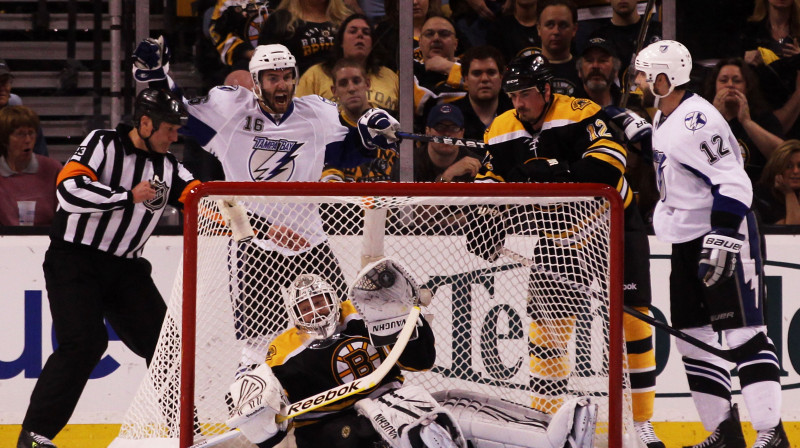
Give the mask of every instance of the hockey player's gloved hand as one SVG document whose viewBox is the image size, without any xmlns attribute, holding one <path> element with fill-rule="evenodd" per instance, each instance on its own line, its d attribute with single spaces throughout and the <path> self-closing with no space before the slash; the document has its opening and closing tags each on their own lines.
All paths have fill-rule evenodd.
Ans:
<svg viewBox="0 0 800 448">
<path fill-rule="evenodd" d="M 382 109 L 373 108 L 366 111 L 358 120 L 358 130 L 364 147 L 370 150 L 377 150 L 377 148 L 396 149 L 396 144 L 399 140 L 396 134 L 400 129 L 400 123 L 394 118 Z"/>
<path fill-rule="evenodd" d="M 518 165 L 511 169 L 505 179 L 507 182 L 565 182 L 569 181 L 569 169 L 566 164 L 556 159 L 534 158 L 527 161 L 523 165 Z"/>
<path fill-rule="evenodd" d="M 133 53 L 134 60 L 133 67 L 133 74 L 135 79 L 139 82 L 145 82 L 165 80 L 169 69 L 169 49 L 164 45 L 163 35 L 157 39 L 147 38 L 140 42 Z"/>
<path fill-rule="evenodd" d="M 468 217 L 466 240 L 467 249 L 472 253 L 486 260 L 491 262 L 498 258 L 503 247 L 506 234 L 506 225 L 503 212 L 498 207 L 489 205 L 481 205 L 469 212 Z"/>
<path fill-rule="evenodd" d="M 279 381 L 267 364 L 262 364 L 255 369 L 238 377 L 230 388 L 230 393 L 234 406 L 231 412 L 231 418 L 225 423 L 232 428 L 238 428 L 246 438 L 255 444 L 260 443 L 277 436 L 287 430 L 289 420 L 277 424 L 276 416 L 284 405 L 289 404 Z"/>
<path fill-rule="evenodd" d="M 652 161 L 652 126 L 648 121 L 629 109 L 621 108 L 614 105 L 610 105 L 603 108 L 616 126 L 623 130 L 626 143 L 639 143 L 642 152 L 644 156 L 648 161 Z"/>
<path fill-rule="evenodd" d="M 719 283 L 732 276 L 736 266 L 737 256 L 742 247 L 743 236 L 730 229 L 714 229 L 703 237 L 699 263 L 698 276 L 704 283 L 706 287 L 711 287 Z"/>
</svg>

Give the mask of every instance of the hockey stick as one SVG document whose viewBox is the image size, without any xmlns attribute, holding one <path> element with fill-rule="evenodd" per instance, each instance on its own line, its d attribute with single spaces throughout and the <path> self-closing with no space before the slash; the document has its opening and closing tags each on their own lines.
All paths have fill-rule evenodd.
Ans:
<svg viewBox="0 0 800 448">
<path fill-rule="evenodd" d="M 715 347 L 695 338 L 627 305 L 623 305 L 624 312 L 653 326 L 662 329 L 673 336 L 730 362 L 737 363 L 750 359 L 760 351 L 771 348 L 766 334 L 760 332 L 744 344 L 738 347 L 730 349 L 723 349 Z M 586 286 L 577 283 L 549 270 L 543 266 L 537 264 L 532 260 L 507 248 L 503 247 L 501 253 L 518 262 L 550 277 L 572 288 L 591 295 L 599 293 Z"/>
<path fill-rule="evenodd" d="M 633 60 L 629 62 L 627 77 L 626 75 L 627 81 L 623 87 L 623 92 L 618 106 L 625 109 L 631 93 L 631 88 L 635 80 L 635 68 L 633 62 L 638 54 L 641 50 L 651 21 L 655 4 L 655 0 L 648 0 L 645 13 L 642 17 L 642 21 L 637 38 L 635 50 L 632 56 Z"/>
<path fill-rule="evenodd" d="M 626 313 L 655 327 L 663 330 L 677 338 L 728 361 L 736 364 L 750 359 L 762 350 L 770 349 L 771 347 L 765 333 L 759 332 L 747 342 L 738 347 L 730 349 L 723 349 L 712 346 L 668 325 L 665 323 L 635 309 L 623 304 L 623 308 Z"/>
<path fill-rule="evenodd" d="M 469 148 L 474 148 L 485 149 L 486 144 L 483 141 L 472 139 L 451 137 L 435 136 L 411 133 L 403 132 L 397 132 L 396 135 L 401 138 L 406 138 L 423 142 L 429 142 L 446 144 L 450 145 L 461 146 Z"/>
<path fill-rule="evenodd" d="M 324 406 L 374 387 L 378 384 L 394 366 L 403 352 L 413 333 L 421 312 L 419 306 L 413 306 L 409 314 L 396 342 L 389 353 L 378 368 L 368 375 L 364 377 L 319 393 L 287 406 L 282 413 L 276 416 L 276 421 L 280 423 L 297 416 Z M 231 439 L 239 435 L 240 431 L 235 429 L 215 436 L 190 446 L 189 448 L 211 447 Z"/>
</svg>

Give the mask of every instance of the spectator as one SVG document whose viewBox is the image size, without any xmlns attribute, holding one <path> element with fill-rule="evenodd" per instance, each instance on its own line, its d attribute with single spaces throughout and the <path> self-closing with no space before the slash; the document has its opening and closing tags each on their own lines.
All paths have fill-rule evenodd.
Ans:
<svg viewBox="0 0 800 448">
<path fill-rule="evenodd" d="M 464 116 L 464 137 L 472 139 L 483 140 L 484 131 L 496 116 L 513 107 L 506 94 L 501 94 L 502 73 L 505 68 L 503 57 L 496 48 L 489 46 L 479 46 L 468 49 L 461 61 L 461 68 L 464 82 L 467 92 L 466 96 L 451 103 L 460 109 Z"/>
<path fill-rule="evenodd" d="M 10 106 L 20 106 L 23 104 L 22 100 L 18 95 L 11 93 L 14 77 L 5 61 L 0 58 L 0 109 Z M 34 153 L 39 155 L 48 156 L 48 150 L 41 126 L 38 124 L 36 129 L 37 133 L 34 148 Z"/>
<path fill-rule="evenodd" d="M 536 52 L 541 52 L 541 41 L 537 27 L 538 14 L 537 5 L 537 0 L 509 0 L 505 13 L 496 19 L 490 27 L 487 33 L 487 43 L 497 48 L 502 54 L 505 61 L 509 61 L 520 55 L 529 54 Z"/>
<path fill-rule="evenodd" d="M 631 88 L 632 83 L 628 78 L 628 74 L 633 74 L 630 68 L 632 66 L 642 17 L 638 13 L 636 0 L 610 0 L 612 15 L 608 22 L 593 32 L 590 37 L 602 37 L 612 44 L 623 68 L 618 71 L 619 86 Z M 662 32 L 661 23 L 653 18 L 649 23 L 643 47 L 661 39 Z"/>
<path fill-rule="evenodd" d="M 486 45 L 487 32 L 490 26 L 501 12 L 506 2 L 505 0 L 449 0 L 448 4 L 451 13 L 450 16 L 454 22 L 459 33 L 466 48 L 470 48 L 476 46 Z"/>
<path fill-rule="evenodd" d="M 57 178 L 59 207 L 51 229 L 50 242 L 43 265 L 44 275 L 58 346 L 48 359 L 34 387 L 17 444 L 18 448 L 55 448 L 51 441 L 69 421 L 93 369 L 100 360 L 108 344 L 106 319 L 129 349 L 150 364 L 167 308 L 151 277 L 151 264 L 140 255 L 167 203 L 181 208 L 184 196 L 198 184 L 169 151 L 169 146 L 178 139 L 178 129 L 186 120 L 187 114 L 179 99 L 164 91 L 145 89 L 137 96 L 134 111 L 135 127 L 119 124 L 116 129 L 97 129 L 86 137 Z M 163 412 L 177 412 L 174 408 Z"/>
<path fill-rule="evenodd" d="M 380 65 L 373 51 L 372 29 L 365 15 L 353 14 L 344 20 L 337 33 L 333 49 L 325 62 L 313 66 L 301 76 L 297 88 L 297 96 L 304 96 L 310 94 L 316 94 L 330 100 L 336 101 L 331 88 L 333 82 L 331 73 L 336 62 L 344 58 L 357 61 L 361 64 L 367 74 L 370 88 L 367 94 L 370 104 L 396 114 L 399 106 L 398 75 L 387 67 Z"/>
<path fill-rule="evenodd" d="M 472 182 L 482 163 L 465 147 L 431 142 L 415 148 L 414 175 L 414 182 Z M 446 103 L 442 103 L 435 106 L 428 115 L 426 131 L 427 135 L 464 138 L 464 116 L 458 108 Z"/>
<path fill-rule="evenodd" d="M 414 61 L 415 88 L 414 92 L 415 120 L 414 131 L 420 131 L 424 126 L 426 111 L 435 105 L 437 101 L 454 100 L 464 96 L 460 66 L 455 55 L 458 42 L 456 37 L 454 25 L 446 18 L 436 16 L 425 21 L 420 38 L 420 48 L 422 52 L 422 61 Z"/>
<path fill-rule="evenodd" d="M 264 1 L 248 0 L 240 2 L 231 2 L 227 0 L 218 0 L 211 14 L 209 29 L 209 36 L 220 56 L 221 61 L 234 69 L 245 70 L 256 45 L 263 24 L 267 19 L 269 12 Z"/>
<path fill-rule="evenodd" d="M 578 76 L 571 49 L 578 29 L 577 5 L 571 0 L 546 0 L 539 4 L 538 29 L 542 44 L 542 53 L 549 61 L 553 76 L 551 83 L 553 93 L 573 96 L 581 82 Z"/>
<path fill-rule="evenodd" d="M 10 106 L 0 109 L 0 192 L 0 226 L 13 226 L 20 225 L 19 219 L 22 212 L 20 201 L 34 201 L 33 221 L 26 224 L 40 226 L 49 226 L 53 220 L 56 208 L 56 179 L 62 167 L 60 162 L 45 156 L 33 153 L 36 130 L 39 126 L 39 120 L 35 112 L 25 106 Z"/>
<path fill-rule="evenodd" d="M 738 141 L 744 158 L 746 172 L 754 184 L 761 176 L 761 172 L 767 160 L 775 148 L 783 143 L 781 124 L 775 115 L 770 111 L 759 90 L 757 78 L 750 67 L 739 57 L 720 60 L 706 78 L 703 96 L 722 114 Z"/>
<path fill-rule="evenodd" d="M 761 179 L 754 187 L 754 205 L 764 223 L 782 225 L 800 225 L 800 140 L 791 139 L 786 141 L 774 150 L 763 171 Z"/>
<path fill-rule="evenodd" d="M 360 60 L 340 59 L 334 66 L 332 71 L 333 77 L 331 89 L 333 93 L 338 99 L 340 114 L 340 123 L 350 129 L 354 129 L 357 125 L 358 120 L 370 107 L 368 100 L 368 93 L 370 89 L 370 81 Z M 362 162 L 354 167 L 345 167 L 335 163 L 327 163 L 322 174 L 322 180 L 332 182 L 372 182 L 392 180 L 392 170 L 396 157 L 396 151 L 391 148 L 378 148 L 375 157 L 364 157 Z"/>
<path fill-rule="evenodd" d="M 347 6 L 344 0 L 282 0 L 278 7 L 269 17 L 262 28 L 258 41 L 258 45 L 273 44 L 281 44 L 287 47 L 297 60 L 297 66 L 300 76 L 313 65 L 324 61 L 328 52 L 333 48 L 337 29 L 344 19 L 348 17 L 352 12 Z"/>
<path fill-rule="evenodd" d="M 382 0 L 358 0 L 358 6 L 361 11 L 355 11 L 361 13 L 365 15 L 370 21 L 378 21 L 382 19 L 386 15 L 384 1 Z"/>
<path fill-rule="evenodd" d="M 379 52 L 381 58 L 391 70 L 397 71 L 399 58 L 398 27 L 399 22 L 398 9 L 399 2 L 404 0 L 385 0 L 386 18 L 376 26 L 374 44 Z M 422 55 L 419 45 L 419 37 L 424 23 L 428 18 L 442 15 L 441 8 L 441 0 L 412 0 L 413 10 L 413 33 L 414 61 L 422 61 Z"/>
<path fill-rule="evenodd" d="M 620 59 L 616 57 L 615 49 L 609 41 L 601 37 L 590 38 L 576 64 L 578 75 L 582 82 L 577 91 L 575 96 L 590 99 L 602 107 L 619 104 L 621 90 L 616 83 L 621 64 Z"/>
<path fill-rule="evenodd" d="M 800 129 L 793 129 L 800 114 L 800 80 L 800 47 L 797 39 L 800 35 L 800 1 L 796 0 L 775 1 L 767 0 L 756 0 L 753 12 L 745 26 L 742 40 L 745 62 L 755 67 L 763 94 L 781 123 L 784 135 L 790 138 L 797 138 L 800 134 Z"/>
</svg>

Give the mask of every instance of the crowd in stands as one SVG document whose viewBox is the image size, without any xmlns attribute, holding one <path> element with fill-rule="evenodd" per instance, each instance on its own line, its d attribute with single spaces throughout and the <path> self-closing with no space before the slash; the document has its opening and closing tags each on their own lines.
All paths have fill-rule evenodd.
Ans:
<svg viewBox="0 0 800 448">
<path fill-rule="evenodd" d="M 603 108 L 625 107 L 648 119 L 654 115 L 653 99 L 632 86 L 632 63 L 641 22 L 636 0 L 609 0 L 612 17 L 582 29 L 578 21 L 578 5 L 574 0 L 409 0 L 413 14 L 414 64 L 414 132 L 480 139 L 494 117 L 513 107 L 500 87 L 505 65 L 514 58 L 539 52 L 551 62 L 555 75 L 552 84 L 553 92 L 593 100 Z M 223 63 L 221 69 L 214 64 L 197 64 L 212 84 L 251 85 L 247 65 L 257 44 L 282 43 L 296 56 L 298 69 L 297 96 L 316 94 L 340 104 L 345 118 L 349 106 L 341 101 L 346 96 L 352 108 L 378 107 L 398 116 L 400 94 L 397 71 L 399 58 L 397 0 L 222 0 L 201 2 L 207 9 L 198 13 L 206 49 L 214 49 L 203 57 Z M 764 223 L 797 224 L 796 202 L 789 191 L 797 192 L 796 177 L 791 168 L 800 140 L 800 0 L 782 1 L 754 0 L 752 14 L 741 27 L 738 55 L 696 65 L 691 90 L 705 97 L 721 112 L 738 138 Z M 459 166 L 458 150 L 440 157 L 434 144 L 417 144 L 415 151 L 415 181 L 469 180 L 473 167 Z M 627 178 L 635 190 L 644 219 L 649 220 L 657 198 L 652 163 L 641 158 L 638 143 L 628 142 Z M 8 137 L 13 130 L 1 129 L 0 180 L 4 182 L 45 168 L 33 157 L 31 166 L 12 167 Z M 213 161 L 197 159 L 196 145 L 188 138 L 185 144 L 186 165 L 202 180 L 220 179 L 220 171 L 212 166 Z M 10 92 L 14 80 L 8 65 L 0 60 L 0 108 L 22 105 L 22 99 Z M 366 165 L 358 172 L 340 173 L 345 181 L 399 178 L 390 166 L 376 174 Z M 662 38 L 658 14 L 651 17 L 643 46 Z M 346 71 L 360 72 L 362 85 L 356 86 L 359 76 L 343 78 L 338 88 L 334 70 L 344 59 Z M 33 153 L 46 156 L 47 149 L 41 127 L 31 120 L 37 133 Z M 433 123 L 430 116 L 441 115 L 443 103 L 458 109 L 445 124 Z M 382 154 L 382 164 L 393 163 L 397 154 Z M 360 104 L 362 89 L 368 103 Z"/>
</svg>

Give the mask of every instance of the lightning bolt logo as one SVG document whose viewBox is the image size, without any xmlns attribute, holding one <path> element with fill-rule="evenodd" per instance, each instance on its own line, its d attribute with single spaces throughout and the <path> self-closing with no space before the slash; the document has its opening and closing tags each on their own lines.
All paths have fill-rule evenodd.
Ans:
<svg viewBox="0 0 800 448">
<path fill-rule="evenodd" d="M 294 171 L 295 160 L 299 154 L 299 150 L 303 145 L 303 143 L 284 139 L 276 140 L 263 137 L 254 137 L 253 151 L 250 160 L 251 178 L 256 181 L 285 181 L 289 179 Z"/>
</svg>

